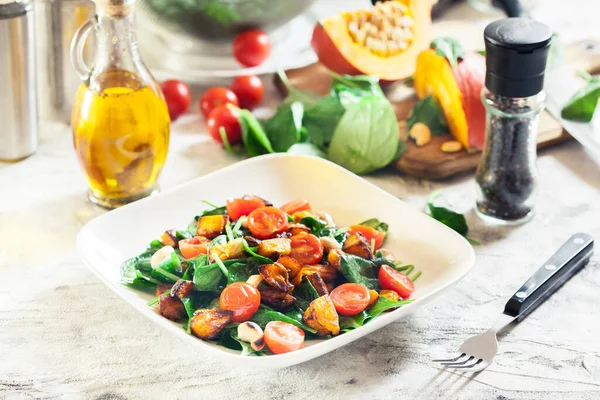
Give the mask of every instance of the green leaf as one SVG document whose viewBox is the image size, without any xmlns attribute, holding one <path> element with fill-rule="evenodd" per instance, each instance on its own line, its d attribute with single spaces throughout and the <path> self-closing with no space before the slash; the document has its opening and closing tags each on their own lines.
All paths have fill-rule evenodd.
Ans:
<svg viewBox="0 0 600 400">
<path fill-rule="evenodd" d="M 477 50 L 476 53 L 478 53 L 480 55 L 485 57 L 485 50 Z"/>
<path fill-rule="evenodd" d="M 300 223 L 310 228 L 313 233 L 316 233 L 326 227 L 326 222 L 312 216 L 308 216 L 301 219 Z"/>
<path fill-rule="evenodd" d="M 457 66 L 458 60 L 462 58 L 464 54 L 464 49 L 460 43 L 455 39 L 447 37 L 440 37 L 432 40 L 430 47 L 436 50 L 436 54 L 440 56 L 445 57 L 449 62 L 453 68 Z"/>
<path fill-rule="evenodd" d="M 273 117 L 267 121 L 266 128 L 266 132 L 274 151 L 279 152 L 286 152 L 292 146 L 300 141 L 300 135 L 302 127 L 302 122 L 304 111 L 302 103 L 298 101 L 288 104 L 283 104 L 278 107 L 277 111 Z"/>
<path fill-rule="evenodd" d="M 307 309 L 312 301 L 319 297 L 318 293 L 310 281 L 305 277 L 303 277 L 300 285 L 295 288 L 293 294 L 296 299 L 295 303 L 300 309 L 305 310 Z"/>
<path fill-rule="evenodd" d="M 222 287 L 226 281 L 224 276 L 219 266 L 215 263 L 209 264 L 208 256 L 204 255 L 197 260 L 194 267 L 194 273 L 193 280 L 196 291 L 215 291 Z"/>
<path fill-rule="evenodd" d="M 249 254 L 253 257 L 259 262 L 263 264 L 271 264 L 272 262 L 273 261 L 266 257 L 264 257 L 258 254 L 250 247 L 245 239 L 244 238 L 242 242 L 244 247 L 245 252 Z"/>
<path fill-rule="evenodd" d="M 387 223 L 383 222 L 376 218 L 372 218 L 358 224 L 358 225 L 371 227 L 372 228 L 380 232 L 384 233 L 384 238 L 387 237 L 389 226 Z"/>
<path fill-rule="evenodd" d="M 561 111 L 561 118 L 581 122 L 589 122 L 592 120 L 600 95 L 600 79 L 592 79 L 586 86 L 577 91 L 563 107 Z"/>
<path fill-rule="evenodd" d="M 324 149 L 330 144 L 335 130 L 342 117 L 346 111 L 345 107 L 341 103 L 339 98 L 329 95 L 320 99 L 316 105 L 305 111 L 303 122 L 307 132 L 308 140 L 319 148 Z"/>
<path fill-rule="evenodd" d="M 199 218 L 206 216 L 221 215 L 227 215 L 227 211 L 225 206 L 221 206 L 223 207 L 218 207 L 210 209 L 203 211 L 200 215 L 195 217 L 196 222 Z M 195 230 L 193 231 L 194 235 L 195 235 Z"/>
<path fill-rule="evenodd" d="M 342 253 L 340 261 L 340 271 L 345 278 L 350 282 L 355 283 L 359 283 L 370 289 L 378 290 L 380 287 L 377 276 L 377 267 L 373 262 L 353 255 Z"/>
<path fill-rule="evenodd" d="M 248 110 L 239 110 L 239 121 L 242 131 L 242 138 L 244 145 L 250 156 L 256 156 L 269 153 L 273 153 L 274 151 L 268 137 L 260 123 L 252 113 Z"/>
<path fill-rule="evenodd" d="M 230 284 L 236 282 L 246 282 L 250 276 L 258 273 L 258 268 L 259 263 L 255 262 L 251 259 L 243 259 L 231 264 L 228 268 L 228 283 Z"/>
<path fill-rule="evenodd" d="M 338 92 L 343 88 L 348 89 L 355 93 L 359 93 L 363 95 L 367 95 L 371 94 L 376 96 L 385 97 L 385 95 L 379 83 L 379 78 L 371 75 L 358 75 L 354 76 L 348 75 L 340 75 L 332 71 L 327 71 L 333 78 L 330 89 L 333 92 Z"/>
<path fill-rule="evenodd" d="M 384 98 L 371 95 L 364 98 L 358 103 L 350 105 L 335 130 L 328 152 L 329 159 L 357 174 L 365 174 L 381 168 L 393 161 L 396 155 L 399 141 L 397 120 L 394 112 L 389 102 Z"/>
<path fill-rule="evenodd" d="M 413 106 L 407 119 L 408 130 L 410 130 L 416 122 L 420 122 L 428 126 L 432 135 L 436 136 L 448 133 L 449 132 L 449 128 L 441 107 L 437 101 L 433 96 L 430 95 L 420 100 Z"/>
<path fill-rule="evenodd" d="M 219 344 L 227 348 L 234 350 L 240 350 L 242 356 L 246 356 L 256 352 L 249 343 L 240 340 L 237 334 L 237 326 L 233 326 L 235 327 L 225 328 L 220 334 Z"/>
<path fill-rule="evenodd" d="M 340 327 L 342 332 L 347 332 L 357 328 L 362 327 L 364 323 L 367 318 L 367 314 L 365 310 L 357 315 L 349 317 L 345 316 L 340 316 L 339 321 Z"/>
<path fill-rule="evenodd" d="M 332 238 L 337 241 L 340 245 L 341 248 L 345 241 L 348 236 L 348 228 L 325 227 L 319 231 L 316 235 L 319 237 L 328 237 Z"/>
<path fill-rule="evenodd" d="M 408 304 L 415 301 L 411 299 L 399 301 L 394 301 L 390 300 L 383 296 L 380 296 L 376 304 L 367 311 L 366 312 L 366 321 L 370 320 L 376 317 L 386 310 Z"/>
<path fill-rule="evenodd" d="M 278 76 L 285 87 L 286 87 L 288 94 L 285 100 L 285 103 L 292 103 L 298 101 L 303 104 L 304 108 L 308 108 L 314 106 L 318 102 L 321 97 L 319 94 L 308 90 L 304 90 L 296 88 L 290 83 L 288 78 L 284 71 L 278 70 L 277 72 Z"/>
<path fill-rule="evenodd" d="M 454 230 L 463 236 L 466 236 L 468 232 L 468 227 L 464 215 L 455 212 L 443 207 L 438 207 L 433 204 L 434 200 L 440 195 L 440 191 L 436 191 L 430 196 L 427 203 L 429 211 L 430 216 Z"/>
<path fill-rule="evenodd" d="M 307 332 L 316 333 L 316 330 L 301 323 L 296 320 L 296 319 L 274 310 L 268 309 L 261 305 L 260 307 L 254 315 L 251 320 L 256 323 L 264 329 L 267 323 L 273 321 L 280 321 L 289 323 L 294 325 L 302 329 Z"/>
<path fill-rule="evenodd" d="M 296 143 L 288 149 L 287 153 L 292 154 L 320 157 L 321 158 L 326 158 L 326 154 L 320 149 L 312 143 Z"/>
</svg>

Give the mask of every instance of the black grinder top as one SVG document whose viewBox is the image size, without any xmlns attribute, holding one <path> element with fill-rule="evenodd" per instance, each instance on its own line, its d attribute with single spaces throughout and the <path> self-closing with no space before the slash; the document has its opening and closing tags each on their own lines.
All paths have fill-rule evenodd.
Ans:
<svg viewBox="0 0 600 400">
<path fill-rule="evenodd" d="M 544 81 L 544 75 L 548 53 L 552 37 L 552 31 L 547 25 L 527 18 L 507 18 L 490 23 L 484 30 L 486 65 L 486 78 L 485 85 L 491 92 L 501 96 L 510 97 L 527 97 L 535 95 L 543 89 Z"/>
</svg>

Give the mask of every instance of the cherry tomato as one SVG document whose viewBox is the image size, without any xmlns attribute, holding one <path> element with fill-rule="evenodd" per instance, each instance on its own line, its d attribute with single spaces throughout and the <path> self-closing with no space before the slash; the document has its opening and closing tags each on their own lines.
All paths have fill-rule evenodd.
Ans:
<svg viewBox="0 0 600 400">
<path fill-rule="evenodd" d="M 322 244 L 317 236 L 310 234 L 299 234 L 291 237 L 291 251 L 290 256 L 303 264 L 314 264 L 319 262 L 322 258 L 324 249 Z"/>
<path fill-rule="evenodd" d="M 238 107 L 239 105 L 238 98 L 235 93 L 231 90 L 227 88 L 221 87 L 213 87 L 215 88 L 208 89 L 202 96 L 200 100 L 200 109 L 202 113 L 205 117 L 208 117 L 211 111 L 216 107 L 220 105 L 228 104 L 232 104 Z"/>
<path fill-rule="evenodd" d="M 267 206 L 266 205 L 265 201 L 257 197 L 251 196 L 245 196 L 242 198 L 232 198 L 226 201 L 226 206 L 227 212 L 231 220 L 236 220 L 243 216 L 246 216 L 256 209 Z"/>
<path fill-rule="evenodd" d="M 219 307 L 224 310 L 233 311 L 232 322 L 243 322 L 252 318 L 252 317 L 259 307 L 261 299 L 260 293 L 255 287 L 243 282 L 236 282 L 227 286 L 222 292 L 219 299 Z"/>
<path fill-rule="evenodd" d="M 213 109 L 208 116 L 207 125 L 208 132 L 215 141 L 223 145 L 223 142 L 220 132 L 221 127 L 225 128 L 226 137 L 230 144 L 235 144 L 241 140 L 241 127 L 239 123 L 237 110 L 231 109 L 226 105 L 220 105 Z"/>
<path fill-rule="evenodd" d="M 345 316 L 354 316 L 366 309 L 370 301 L 370 294 L 368 289 L 363 285 L 356 283 L 345 283 L 335 288 L 330 294 L 330 298 L 332 301 L 338 314 Z"/>
<path fill-rule="evenodd" d="M 166 101 L 171 121 L 175 121 L 178 117 L 186 112 L 191 103 L 191 93 L 187 84 L 178 80 L 165 80 L 160 86 Z"/>
<path fill-rule="evenodd" d="M 243 32 L 237 36 L 233 43 L 233 54 L 237 61 L 243 65 L 249 67 L 257 66 L 267 59 L 271 51 L 271 45 L 268 36 L 264 31 L 256 29 Z"/>
<path fill-rule="evenodd" d="M 290 215 L 297 213 L 295 212 L 306 211 L 311 210 L 311 207 L 308 201 L 304 200 L 296 200 L 289 202 L 280 207 L 280 209 Z"/>
<path fill-rule="evenodd" d="M 264 337 L 265 343 L 271 352 L 275 354 L 281 354 L 297 350 L 303 347 L 304 339 L 305 335 L 302 329 L 292 324 L 280 321 L 271 321 L 266 324 L 264 332 Z"/>
<path fill-rule="evenodd" d="M 261 207 L 251 212 L 248 216 L 248 227 L 251 231 L 252 235 L 260 239 L 267 239 L 272 238 L 277 234 L 286 231 L 289 225 L 287 215 L 279 209 L 275 207 L 270 206 L 268 207 Z"/>
<path fill-rule="evenodd" d="M 210 240 L 202 236 L 196 236 L 196 237 L 179 241 L 178 245 L 182 255 L 187 259 L 193 258 L 201 254 L 207 254 L 208 247 L 210 243 Z"/>
<path fill-rule="evenodd" d="M 382 245 L 385 238 L 384 233 L 377 230 L 373 228 L 368 226 L 358 225 L 353 225 L 348 228 L 348 233 L 351 234 L 359 232 L 365 237 L 370 244 L 375 239 L 375 250 L 379 249 Z"/>
<path fill-rule="evenodd" d="M 262 80 L 256 76 L 237 76 L 232 83 L 231 89 L 236 95 L 241 107 L 245 109 L 253 109 L 261 102 L 264 96 L 264 86 Z"/>
<path fill-rule="evenodd" d="M 393 290 L 402 298 L 409 298 L 414 291 L 414 284 L 407 276 L 387 265 L 381 265 L 378 276 L 379 283 L 382 289 Z"/>
</svg>

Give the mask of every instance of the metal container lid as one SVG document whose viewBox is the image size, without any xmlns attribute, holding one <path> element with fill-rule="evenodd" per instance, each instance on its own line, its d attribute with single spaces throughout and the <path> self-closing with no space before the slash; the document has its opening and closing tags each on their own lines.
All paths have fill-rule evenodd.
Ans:
<svg viewBox="0 0 600 400">
<path fill-rule="evenodd" d="M 10 19 L 22 16 L 31 10 L 34 4 L 29 0 L 0 0 L 0 20 L 5 19 Z"/>
</svg>

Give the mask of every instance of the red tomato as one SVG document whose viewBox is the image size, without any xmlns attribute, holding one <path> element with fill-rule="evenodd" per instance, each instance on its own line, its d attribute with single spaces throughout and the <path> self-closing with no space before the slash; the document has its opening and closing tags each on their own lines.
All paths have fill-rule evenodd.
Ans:
<svg viewBox="0 0 600 400">
<path fill-rule="evenodd" d="M 373 228 L 368 226 L 358 225 L 353 225 L 348 228 L 348 233 L 351 234 L 359 232 L 367 239 L 370 244 L 374 238 L 375 241 L 375 250 L 379 249 L 382 245 L 385 238 L 384 233 L 377 230 Z"/>
<path fill-rule="evenodd" d="M 268 36 L 263 30 L 253 29 L 244 32 L 237 36 L 233 43 L 233 54 L 237 61 L 243 65 L 249 67 L 257 66 L 267 59 L 271 51 L 271 45 Z"/>
<path fill-rule="evenodd" d="M 275 354 L 281 354 L 297 350 L 303 347 L 304 339 L 305 335 L 302 329 L 292 324 L 279 321 L 271 321 L 265 326 L 264 335 L 265 343 L 271 352 Z"/>
<path fill-rule="evenodd" d="M 292 249 L 290 255 L 294 259 L 303 264 L 313 264 L 317 263 L 322 259 L 324 248 L 318 237 L 311 234 L 299 234 L 291 237 L 291 245 Z"/>
<path fill-rule="evenodd" d="M 290 202 L 289 202 L 280 207 L 280 209 L 290 215 L 291 215 L 297 212 L 311 210 L 311 207 L 309 202 L 305 200 L 295 200 Z"/>
<path fill-rule="evenodd" d="M 182 255 L 187 259 L 193 258 L 201 254 L 207 254 L 208 247 L 210 243 L 210 240 L 202 236 L 196 236 L 196 237 L 179 241 L 178 245 Z"/>
<path fill-rule="evenodd" d="M 370 294 L 368 289 L 363 285 L 356 283 L 345 283 L 335 288 L 330 294 L 330 298 L 332 301 L 338 314 L 345 316 L 354 316 L 366 309 L 370 301 Z"/>
<path fill-rule="evenodd" d="M 160 86 L 166 101 L 171 121 L 175 121 L 178 117 L 186 112 L 190 105 L 191 101 L 191 95 L 190 90 L 187 84 L 178 80 L 165 80 Z"/>
<path fill-rule="evenodd" d="M 267 239 L 272 238 L 277 234 L 286 231 L 289 225 L 287 215 L 279 209 L 271 206 L 259 208 L 251 212 L 248 216 L 248 227 L 251 231 L 252 235 L 260 239 Z"/>
<path fill-rule="evenodd" d="M 232 83 L 231 89 L 236 95 L 241 107 L 245 109 L 253 109 L 261 102 L 264 96 L 264 86 L 262 80 L 256 76 L 237 76 Z"/>
<path fill-rule="evenodd" d="M 379 283 L 382 289 L 393 290 L 398 293 L 399 296 L 403 298 L 409 298 L 414 291 L 414 284 L 407 276 L 387 265 L 381 265 L 378 276 Z"/>
<path fill-rule="evenodd" d="M 222 292 L 219 299 L 219 307 L 224 310 L 233 311 L 232 322 L 242 322 L 250 320 L 260 305 L 261 298 L 260 293 L 255 287 L 243 282 L 236 282 L 227 286 Z"/>
<path fill-rule="evenodd" d="M 251 196 L 245 196 L 242 198 L 232 198 L 227 200 L 226 205 L 227 212 L 230 218 L 234 221 L 238 219 L 242 216 L 246 216 L 256 209 L 267 206 L 266 205 L 265 201 L 257 197 Z"/>
<path fill-rule="evenodd" d="M 207 126 L 208 132 L 215 141 L 223 145 L 223 141 L 220 132 L 221 127 L 225 129 L 226 136 L 230 144 L 235 144 L 241 140 L 241 127 L 239 123 L 237 110 L 231 109 L 226 105 L 219 105 L 210 112 L 207 122 Z"/>
<path fill-rule="evenodd" d="M 232 104 L 238 107 L 239 105 L 238 98 L 235 93 L 231 90 L 227 88 L 221 87 L 213 87 L 215 88 L 208 89 L 202 96 L 200 100 L 200 109 L 202 113 L 205 117 L 208 117 L 211 111 L 216 107 L 220 105 L 228 104 Z"/>
</svg>

